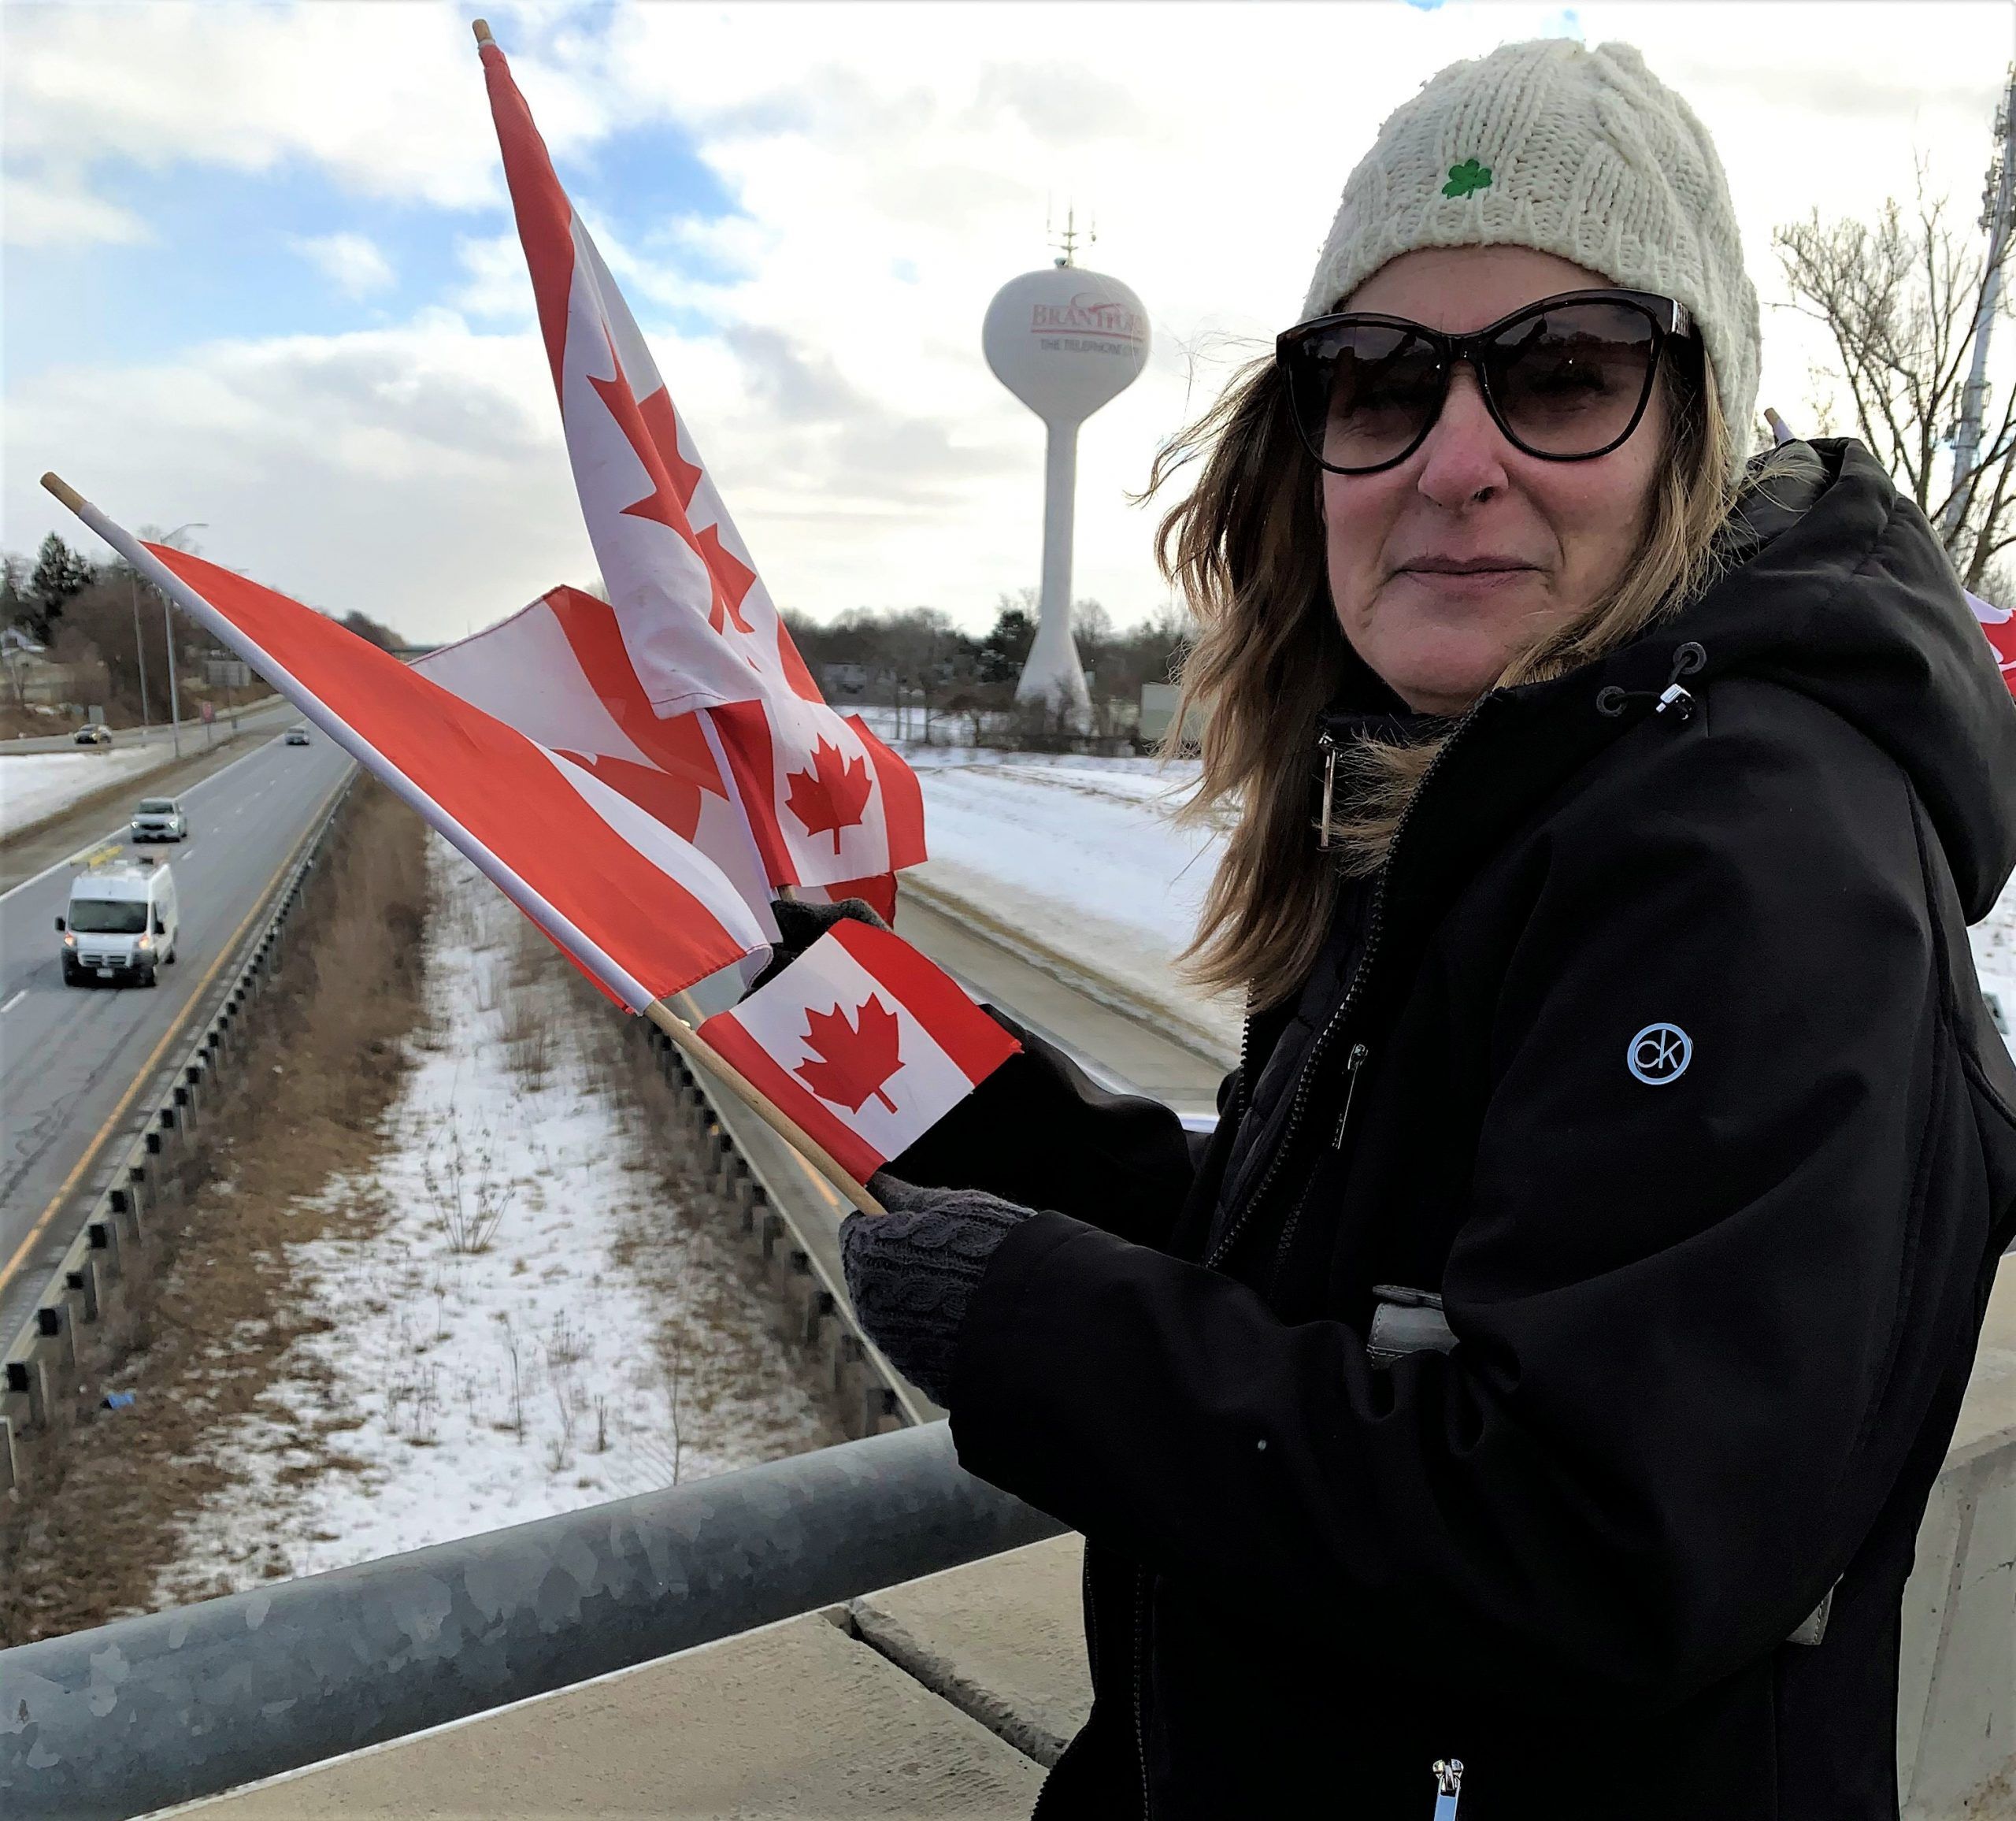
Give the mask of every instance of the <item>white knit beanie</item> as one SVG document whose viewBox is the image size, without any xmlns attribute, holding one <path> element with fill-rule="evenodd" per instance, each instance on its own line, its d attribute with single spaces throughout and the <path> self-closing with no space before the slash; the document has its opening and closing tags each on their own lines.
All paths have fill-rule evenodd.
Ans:
<svg viewBox="0 0 2016 1821">
<path fill-rule="evenodd" d="M 1486 57 L 1447 66 L 1384 122 L 1373 146 L 1350 175 L 1306 301 L 1304 319 L 1336 310 L 1374 272 L 1401 253 L 1430 247 L 1515 245 L 1555 255 L 1605 276 L 1614 285 L 1674 297 L 1695 317 L 1731 434 L 1738 473 L 1747 454 L 1759 373 L 1760 319 L 1725 174 L 1708 134 L 1686 102 L 1652 75 L 1634 46 L 1607 43 L 1591 51 L 1573 40 L 1551 39 L 1504 45 Z"/>
</svg>

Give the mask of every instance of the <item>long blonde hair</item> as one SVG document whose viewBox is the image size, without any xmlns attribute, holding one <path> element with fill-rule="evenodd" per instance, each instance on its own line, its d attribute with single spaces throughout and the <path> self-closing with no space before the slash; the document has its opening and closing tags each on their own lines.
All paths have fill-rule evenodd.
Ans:
<svg viewBox="0 0 2016 1821">
<path fill-rule="evenodd" d="M 1182 699 L 1165 749 L 1173 753 L 1189 709 L 1202 710 L 1202 781 L 1180 814 L 1192 821 L 1236 816 L 1183 965 L 1190 977 L 1208 991 L 1243 990 L 1255 1007 L 1275 1003 L 1295 990 L 1313 964 L 1328 929 L 1340 877 L 1375 872 L 1384 862 L 1395 829 L 1447 733 L 1414 744 L 1362 740 L 1343 755 L 1328 851 L 1318 848 L 1310 770 L 1318 716 L 1342 687 L 1351 658 L 1329 597 L 1315 464 L 1303 449 L 1290 416 L 1280 371 L 1271 356 L 1243 369 L 1214 406 L 1157 455 L 1146 492 L 1151 496 L 1181 467 L 1201 462 L 1194 488 L 1162 519 L 1155 547 L 1162 574 L 1181 590 L 1199 631 L 1181 671 Z M 1729 479 L 1731 437 L 1707 370 L 1697 362 L 1669 361 L 1663 368 L 1665 446 L 1642 541 L 1619 581 L 1575 620 L 1518 657 L 1498 680 L 1499 687 L 1555 677 L 1625 645 L 1701 591 L 1715 572 L 1717 536 L 1735 501 Z"/>
</svg>

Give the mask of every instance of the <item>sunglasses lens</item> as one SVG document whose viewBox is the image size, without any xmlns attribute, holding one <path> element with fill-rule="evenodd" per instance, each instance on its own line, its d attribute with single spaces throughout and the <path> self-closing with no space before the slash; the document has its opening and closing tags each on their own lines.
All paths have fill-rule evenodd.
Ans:
<svg viewBox="0 0 2016 1821">
<path fill-rule="evenodd" d="M 1442 397 L 1445 378 L 1433 345 L 1403 329 L 1377 324 L 1345 324 L 1314 334 L 1301 344 L 1291 376 L 1291 393 L 1303 439 L 1328 467 L 1347 470 L 1370 469 L 1392 462 L 1408 450 L 1436 415 Z"/>
<path fill-rule="evenodd" d="M 1558 457 L 1586 456 L 1606 450 L 1625 436 L 1647 399 L 1653 375 L 1657 334 L 1650 317 L 1629 305 L 1594 301 L 1558 306 L 1511 325 L 1490 344 L 1484 357 L 1492 397 L 1512 435 L 1533 452 Z"/>
</svg>

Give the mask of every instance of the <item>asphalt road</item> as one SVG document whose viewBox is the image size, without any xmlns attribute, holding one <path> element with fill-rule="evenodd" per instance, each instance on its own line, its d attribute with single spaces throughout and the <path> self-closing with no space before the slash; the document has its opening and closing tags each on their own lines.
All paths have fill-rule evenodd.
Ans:
<svg viewBox="0 0 2016 1821">
<path fill-rule="evenodd" d="M 177 732 L 166 724 L 157 724 L 148 729 L 113 729 L 113 751 L 137 747 L 158 747 L 169 755 L 177 751 Z M 75 731 L 46 736 L 20 736 L 0 740 L 0 754 L 61 751 L 76 748 Z M 258 703 L 221 710 L 217 726 L 225 729 L 258 714 L 270 718 L 296 718 L 295 711 L 282 699 L 268 696 Z M 185 715 L 179 732 L 179 750 L 184 754 L 200 751 L 206 742 L 206 731 L 198 714 Z"/>
<path fill-rule="evenodd" d="M 182 924 L 175 965 L 161 970 L 157 988 L 63 985 L 55 920 L 66 905 L 72 868 L 61 861 L 0 895 L 0 1344 L 13 1333 L 76 1232 L 78 1192 L 92 1186 L 110 1157 L 107 1130 L 132 1130 L 139 1094 L 128 1092 L 171 1057 L 165 1041 L 181 1014 L 212 981 L 232 940 L 350 766 L 347 758 L 321 736 L 307 748 L 285 747 L 276 736 L 179 792 L 191 827 L 188 840 L 141 850 L 166 859 L 175 870 Z M 80 847 L 94 836 L 124 844 L 124 823 L 83 829 Z M 65 1205 L 54 1219 L 43 1218 L 60 1196 Z M 193 1037 L 193 1025 L 176 1037 L 176 1046 Z"/>
</svg>

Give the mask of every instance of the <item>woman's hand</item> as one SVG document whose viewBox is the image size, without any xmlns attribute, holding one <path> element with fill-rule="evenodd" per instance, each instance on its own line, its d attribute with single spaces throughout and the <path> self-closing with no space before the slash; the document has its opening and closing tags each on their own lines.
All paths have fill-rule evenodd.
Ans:
<svg viewBox="0 0 2016 1821">
<path fill-rule="evenodd" d="M 748 988 L 752 992 L 765 985 L 842 920 L 858 921 L 884 930 L 890 926 L 863 899 L 850 898 L 835 903 L 815 903 L 784 899 L 773 900 L 770 907 L 780 932 L 780 940 L 773 947 L 772 958 Z"/>
<path fill-rule="evenodd" d="M 954 1363 L 969 1301 L 1002 1238 L 1034 1211 L 977 1190 L 921 1189 L 880 1171 L 867 1185 L 889 1211 L 880 1216 L 852 1212 L 841 1225 L 844 1275 L 857 1318 L 864 1330 L 900 1372 L 935 1403 L 948 1403 Z"/>
</svg>

